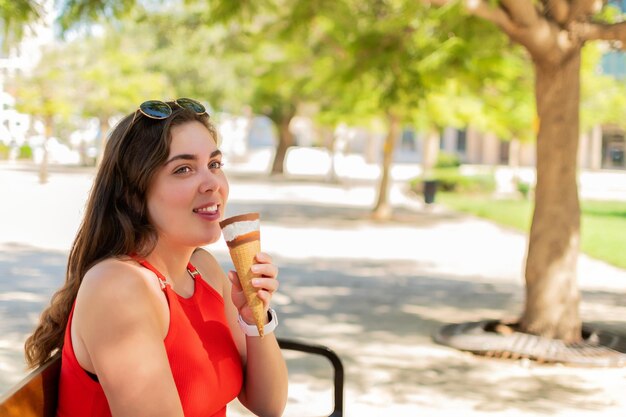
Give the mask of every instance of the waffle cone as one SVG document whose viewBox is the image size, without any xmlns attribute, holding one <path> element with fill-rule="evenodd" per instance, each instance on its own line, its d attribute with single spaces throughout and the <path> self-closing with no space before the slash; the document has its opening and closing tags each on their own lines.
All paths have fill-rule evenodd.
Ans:
<svg viewBox="0 0 626 417">
<path fill-rule="evenodd" d="M 256 254 L 260 252 L 260 239 L 254 239 L 233 246 L 229 245 L 229 252 L 237 273 L 248 304 L 254 316 L 256 326 L 262 338 L 264 335 L 264 326 L 266 317 L 264 311 L 263 301 L 257 297 L 257 289 L 252 285 L 251 280 L 261 275 L 252 274 L 251 267 L 254 263 L 254 258 Z"/>
</svg>

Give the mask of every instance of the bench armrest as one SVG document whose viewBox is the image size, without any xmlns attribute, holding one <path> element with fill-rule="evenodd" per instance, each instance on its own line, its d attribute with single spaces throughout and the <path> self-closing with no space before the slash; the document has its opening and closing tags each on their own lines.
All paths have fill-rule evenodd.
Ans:
<svg viewBox="0 0 626 417">
<path fill-rule="evenodd" d="M 281 349 L 292 350 L 324 356 L 331 362 L 334 372 L 334 406 L 332 414 L 328 417 L 343 417 L 343 401 L 344 371 L 342 362 L 337 354 L 332 350 L 326 346 L 307 343 L 290 339 L 278 338 L 278 342 Z"/>
</svg>

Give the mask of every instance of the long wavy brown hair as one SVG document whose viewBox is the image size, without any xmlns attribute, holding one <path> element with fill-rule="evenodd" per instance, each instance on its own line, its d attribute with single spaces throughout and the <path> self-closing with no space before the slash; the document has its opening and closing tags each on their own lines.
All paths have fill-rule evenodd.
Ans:
<svg viewBox="0 0 626 417">
<path fill-rule="evenodd" d="M 64 285 L 52 296 L 50 304 L 42 313 L 39 325 L 25 343 L 25 352 L 27 363 L 31 368 L 41 365 L 63 346 L 68 319 L 84 275 L 93 265 L 107 258 L 123 257 L 133 253 L 145 256 L 153 249 L 157 238 L 156 231 L 150 223 L 147 214 L 146 194 L 156 170 L 162 166 L 168 157 L 171 139 L 171 128 L 191 121 L 199 121 L 206 127 L 217 142 L 217 133 L 207 114 L 199 115 L 168 102 L 173 111 L 171 116 L 163 120 L 154 120 L 135 112 L 122 119 L 111 132 L 104 151 L 103 157 L 88 199 L 84 216 L 70 251 Z"/>
</svg>

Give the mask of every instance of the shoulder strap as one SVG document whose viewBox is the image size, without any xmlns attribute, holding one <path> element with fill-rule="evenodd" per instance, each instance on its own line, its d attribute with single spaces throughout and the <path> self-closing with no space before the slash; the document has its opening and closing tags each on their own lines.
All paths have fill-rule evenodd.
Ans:
<svg viewBox="0 0 626 417">
<path fill-rule="evenodd" d="M 188 273 L 189 273 L 194 280 L 197 278 L 202 278 L 200 272 L 190 263 L 188 263 L 187 268 Z"/>
<path fill-rule="evenodd" d="M 164 290 L 168 284 L 166 279 L 155 267 L 150 264 L 147 260 L 138 258 L 133 258 L 141 265 L 146 268 L 153 272 L 157 277 L 161 286 L 161 289 Z"/>
<path fill-rule="evenodd" d="M 139 258 L 135 256 L 132 256 L 139 264 L 153 272 L 158 277 L 162 290 L 164 290 L 168 284 L 166 278 L 152 265 L 148 261 L 144 259 Z M 188 263 L 187 268 L 188 272 L 194 280 L 198 277 L 202 278 L 200 272 L 190 263 Z"/>
</svg>

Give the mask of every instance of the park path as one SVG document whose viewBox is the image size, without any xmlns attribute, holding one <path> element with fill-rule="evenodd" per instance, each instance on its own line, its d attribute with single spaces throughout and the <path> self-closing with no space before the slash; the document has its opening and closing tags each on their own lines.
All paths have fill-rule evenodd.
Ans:
<svg viewBox="0 0 626 417">
<path fill-rule="evenodd" d="M 281 288 L 274 301 L 282 319 L 277 335 L 328 345 L 340 355 L 346 368 L 346 416 L 493 416 L 622 416 L 626 410 L 626 369 L 581 369 L 477 358 L 433 343 L 429 335 L 443 323 L 515 316 L 521 311 L 523 300 L 522 268 L 526 241 L 525 236 L 472 217 L 454 213 L 437 206 L 427 209 L 404 195 L 398 185 L 391 192 L 396 216 L 386 224 L 369 220 L 369 208 L 376 197 L 371 182 L 354 180 L 332 185 L 310 179 L 279 180 L 232 173 L 229 214 L 253 210 L 262 212 L 263 249 L 273 255 L 280 266 Z M 92 177 L 91 171 L 53 173 L 49 184 L 39 186 L 34 172 L 0 166 L 0 388 L 2 392 L 23 376 L 22 343 L 53 290 L 61 284 L 67 254 Z M 583 300 L 580 311 L 584 320 L 607 329 L 626 330 L 626 272 L 581 255 L 579 266 Z M 330 406 L 330 370 L 324 360 L 290 355 L 291 399 L 285 416 L 321 416 Z M 209 248 L 226 268 L 231 268 L 225 245 L 218 243 Z M 232 406 L 233 417 L 246 415 L 237 404 Z"/>
</svg>

